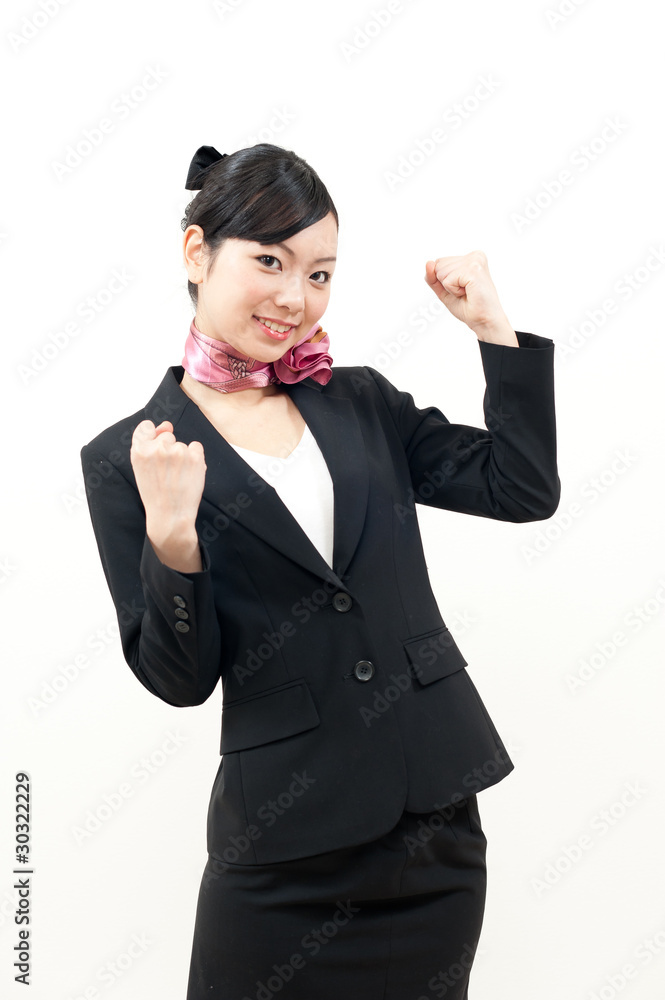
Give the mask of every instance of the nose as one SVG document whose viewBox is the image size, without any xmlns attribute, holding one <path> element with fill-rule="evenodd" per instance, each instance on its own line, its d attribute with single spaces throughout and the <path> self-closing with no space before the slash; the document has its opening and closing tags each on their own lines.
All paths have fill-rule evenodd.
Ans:
<svg viewBox="0 0 665 1000">
<path fill-rule="evenodd" d="M 298 313 L 303 311 L 305 306 L 305 288 L 303 279 L 295 274 L 290 275 L 285 275 L 279 286 L 275 291 L 273 297 L 276 306 L 281 306 L 285 308 L 292 314 Z"/>
</svg>

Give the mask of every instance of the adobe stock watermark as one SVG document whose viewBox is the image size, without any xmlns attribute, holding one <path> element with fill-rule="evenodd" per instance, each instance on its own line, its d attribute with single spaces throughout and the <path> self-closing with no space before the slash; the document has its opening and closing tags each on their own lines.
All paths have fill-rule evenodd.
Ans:
<svg viewBox="0 0 665 1000">
<path fill-rule="evenodd" d="M 624 961 L 619 968 L 605 976 L 601 985 L 587 995 L 587 1000 L 614 1000 L 628 985 L 636 980 L 643 969 L 652 963 L 654 959 L 662 957 L 665 951 L 665 928 L 660 927 L 656 932 L 645 938 L 633 949 L 628 960 Z"/>
<path fill-rule="evenodd" d="M 58 182 L 69 176 L 95 151 L 102 146 L 109 135 L 115 131 L 118 124 L 127 120 L 167 78 L 169 74 L 158 67 L 147 67 L 141 79 L 128 90 L 124 91 L 113 100 L 108 113 L 94 125 L 84 129 L 79 138 L 67 145 L 61 159 L 51 160 L 51 168 Z"/>
<path fill-rule="evenodd" d="M 615 116 L 605 118 L 603 126 L 599 133 L 575 149 L 568 157 L 569 167 L 565 167 L 558 171 L 555 177 L 542 181 L 538 192 L 532 197 L 528 198 L 520 210 L 511 213 L 510 220 L 515 231 L 519 234 L 529 227 L 543 215 L 591 166 L 597 163 L 600 159 L 628 129 L 628 125 Z"/>
<path fill-rule="evenodd" d="M 632 270 L 621 275 L 612 286 L 612 291 L 616 294 L 604 298 L 600 304 L 585 310 L 584 319 L 568 327 L 570 335 L 567 341 L 557 341 L 555 356 L 555 362 L 564 363 L 579 352 L 599 330 L 603 328 L 611 317 L 616 315 L 621 305 L 630 301 L 637 292 L 641 290 L 662 267 L 665 262 L 665 245 L 661 242 L 659 246 L 649 245 L 647 258 Z"/>
<path fill-rule="evenodd" d="M 414 344 L 414 332 L 421 336 L 443 314 L 448 311 L 440 300 L 435 299 L 422 303 L 409 314 L 406 326 L 399 330 L 391 340 L 382 340 L 379 345 L 379 350 L 371 357 L 364 355 L 358 363 L 359 367 L 368 366 L 384 374 L 404 352 L 405 348 L 411 348 Z M 375 384 L 375 380 L 370 373 L 359 375 L 355 374 L 351 376 L 350 382 L 358 396 L 366 386 Z"/>
<path fill-rule="evenodd" d="M 134 430 L 124 432 L 119 439 L 120 444 L 127 450 L 114 449 L 106 456 L 101 456 L 90 470 L 79 476 L 73 489 L 60 494 L 60 499 L 68 514 L 86 506 L 86 498 L 119 473 L 123 474 L 120 469 L 131 465 L 129 450 Z M 242 511 L 251 505 L 253 499 L 244 491 L 239 491 L 234 498 L 226 504 L 216 505 L 216 512 L 212 519 L 200 516 L 197 525 L 201 539 L 208 543 L 217 539 L 222 532 L 241 516 Z M 156 424 L 168 419 L 181 407 L 180 403 L 157 397 L 154 408 L 145 416 Z M 253 488 L 258 495 L 264 492 L 268 485 L 253 471 L 246 478 L 247 486 Z"/>
<path fill-rule="evenodd" d="M 292 980 L 296 972 L 304 968 L 309 958 L 316 956 L 321 949 L 326 947 L 360 910 L 359 906 L 354 905 L 348 898 L 346 901 L 336 900 L 335 904 L 336 908 L 329 920 L 323 922 L 320 927 L 312 929 L 301 938 L 300 945 L 302 952 L 294 952 L 282 963 L 275 963 L 272 967 L 272 974 L 264 980 L 257 980 L 252 996 L 245 995 L 241 1000 L 271 1000 L 281 992 L 285 984 Z"/>
<path fill-rule="evenodd" d="M 432 996 L 436 998 L 444 998 L 449 994 L 449 990 L 456 987 L 459 989 L 459 983 L 469 976 L 478 949 L 474 946 L 465 943 L 457 961 L 452 963 L 446 970 L 440 970 L 428 980 L 427 987 L 430 992 L 428 995 L 422 994 L 413 1000 L 431 1000 Z"/>
<path fill-rule="evenodd" d="M 640 632 L 661 613 L 665 604 L 665 575 L 658 580 L 658 585 L 653 594 L 641 604 L 635 605 L 625 613 L 622 623 L 627 629 L 617 629 L 608 637 L 595 643 L 593 652 L 578 660 L 578 670 L 574 673 L 569 672 L 564 676 L 569 691 L 574 694 L 594 680 L 628 643 L 631 637 Z"/>
<path fill-rule="evenodd" d="M 15 913 L 17 908 L 18 892 L 13 886 L 11 889 L 6 889 L 3 894 L 0 904 L 0 929 L 8 921 L 13 924 Z"/>
<path fill-rule="evenodd" d="M 385 30 L 394 20 L 395 16 L 404 10 L 401 0 L 389 0 L 385 5 L 377 10 L 373 8 L 364 22 L 355 26 L 350 40 L 340 42 L 340 49 L 347 64 L 351 62 L 353 58 L 365 51 Z"/>
<path fill-rule="evenodd" d="M 594 815 L 589 824 L 589 832 L 582 833 L 572 844 L 565 845 L 555 858 L 546 863 L 541 876 L 530 880 L 530 884 L 538 899 L 561 882 L 562 878 L 576 867 L 594 846 L 621 822 L 638 802 L 642 801 L 649 790 L 638 781 L 626 782 L 618 798 Z"/>
<path fill-rule="evenodd" d="M 487 405 L 485 412 L 486 429 L 475 428 L 472 433 L 462 433 L 449 449 L 449 454 L 454 457 L 444 459 L 440 465 L 424 473 L 425 482 L 420 483 L 417 488 L 410 487 L 406 496 L 407 504 L 397 503 L 393 505 L 393 511 L 402 525 L 408 517 L 416 515 L 415 503 L 423 503 L 432 498 L 437 490 L 445 486 L 449 480 L 454 477 L 461 467 L 488 439 L 488 435 L 493 433 L 513 416 L 509 413 L 504 411 L 500 405 L 498 411 Z"/>
<path fill-rule="evenodd" d="M 264 631 L 261 637 L 262 641 L 255 647 L 249 647 L 245 649 L 244 662 L 233 663 L 233 674 L 241 687 L 249 677 L 253 677 L 264 664 L 272 659 L 275 653 L 283 647 L 285 641 L 296 634 L 297 628 L 292 619 L 287 617 L 273 632 Z M 317 588 L 308 595 L 302 595 L 291 607 L 290 612 L 300 625 L 305 625 L 321 608 L 331 605 L 331 595 L 340 592 L 339 584 L 332 580 L 324 580 L 321 587 Z M 348 576 L 341 577 L 343 583 Z"/>
<path fill-rule="evenodd" d="M 131 466 L 130 451 L 134 428 L 123 432 L 118 439 L 119 448 L 112 448 L 106 456 L 99 453 L 98 457 L 91 461 L 89 470 L 78 477 L 76 484 L 71 492 L 61 493 L 60 498 L 68 514 L 85 505 L 85 499 L 117 474 L 123 475 Z M 156 396 L 153 405 L 145 409 L 145 417 L 157 425 L 170 418 L 183 407 L 179 398 Z"/>
<path fill-rule="evenodd" d="M 550 27 L 556 28 L 569 21 L 570 18 L 587 0 L 561 0 L 554 8 L 548 8 L 545 12 L 545 17 Z"/>
<path fill-rule="evenodd" d="M 211 504 L 204 493 L 197 523 L 197 528 L 201 540 L 207 543 L 213 542 L 235 522 L 242 518 L 242 512 L 252 505 L 254 498 L 246 491 L 251 489 L 257 497 L 271 486 L 252 469 L 245 479 L 247 490 L 240 491 L 225 504 Z M 86 500 L 96 489 L 101 488 L 130 463 L 129 449 L 133 431 L 125 431 L 119 440 L 124 450 L 114 449 L 105 456 L 100 454 L 85 474 L 78 477 L 74 487 L 60 494 L 60 499 L 69 515 L 85 506 Z M 158 397 L 151 411 L 146 413 L 146 418 L 157 424 L 172 417 L 174 412 L 181 408 L 181 402 Z M 290 456 L 283 459 L 275 458 L 275 464 L 269 462 L 268 470 L 274 473 L 282 471 Z M 214 508 L 215 514 L 205 517 L 203 510 Z"/>
<path fill-rule="evenodd" d="M 100 802 L 93 808 L 87 810 L 80 824 L 71 826 L 70 831 L 76 844 L 80 846 L 88 840 L 116 815 L 129 798 L 168 762 L 171 757 L 179 751 L 183 744 L 189 741 L 189 737 L 181 735 L 176 729 L 176 733 L 169 731 L 162 743 L 149 754 L 140 758 L 131 767 L 129 773 L 130 780 L 121 782 L 117 789 L 104 793 Z"/>
<path fill-rule="evenodd" d="M 448 802 L 440 804 L 435 802 L 434 808 L 427 819 L 419 818 L 417 835 L 403 835 L 403 841 L 411 856 L 428 843 L 437 831 L 441 830 L 453 817 L 458 809 L 466 807 L 469 795 L 478 793 L 487 786 L 507 763 L 507 757 L 520 748 L 507 747 L 497 749 L 492 757 L 485 761 L 482 765 L 471 770 L 462 779 L 461 784 L 465 789 L 465 793 L 453 792 Z"/>
<path fill-rule="evenodd" d="M 6 557 L 0 558 L 0 585 L 5 583 L 17 572 L 17 567 L 11 561 L 10 557 L 4 556 Z"/>
<path fill-rule="evenodd" d="M 455 815 L 458 809 L 465 807 L 466 799 L 458 793 L 453 793 L 452 800 L 449 804 L 435 804 L 434 810 L 428 815 L 427 819 L 419 818 L 417 822 L 418 832 L 416 836 L 405 834 L 402 839 L 411 858 L 431 840 L 435 833 L 445 828 L 446 824 L 450 822 Z"/>
<path fill-rule="evenodd" d="M 228 15 L 233 13 L 246 2 L 243 0 L 213 0 L 212 7 L 219 18 L 222 19 Z"/>
<path fill-rule="evenodd" d="M 113 268 L 110 277 L 100 289 L 80 300 L 74 309 L 75 318 L 66 323 L 60 328 L 49 333 L 46 340 L 38 347 L 31 348 L 30 358 L 18 366 L 17 370 L 24 385 L 30 384 L 35 378 L 49 367 L 70 345 L 92 323 L 107 309 L 135 278 L 124 267 L 120 269 Z"/>
<path fill-rule="evenodd" d="M 478 82 L 473 90 L 442 113 L 440 120 L 442 124 L 434 126 L 427 135 L 416 140 L 411 149 L 400 155 L 393 169 L 384 171 L 383 176 L 388 188 L 391 192 L 403 184 L 431 157 L 447 142 L 451 134 L 460 130 L 478 111 L 485 102 L 499 89 L 500 83 L 491 75 L 484 75 L 478 78 Z"/>
<path fill-rule="evenodd" d="M 638 456 L 629 449 L 616 449 L 613 460 L 595 475 L 583 483 L 579 491 L 582 501 L 571 501 L 564 510 L 559 509 L 543 528 L 538 529 L 528 544 L 521 546 L 520 550 L 529 566 L 543 556 L 600 498 L 605 496 L 612 488 L 638 461 Z"/>
<path fill-rule="evenodd" d="M 8 32 L 7 39 L 14 52 L 20 51 L 31 41 L 57 16 L 63 6 L 67 6 L 71 0 L 40 0 L 30 15 L 25 15 L 21 20 L 20 25 L 13 31 Z"/>
<path fill-rule="evenodd" d="M 20 901 L 19 890 L 21 886 L 17 884 L 15 876 L 13 879 L 13 885 L 5 890 L 0 900 L 0 929 L 7 923 L 15 924 L 15 918 L 20 907 L 19 905 Z"/>
<path fill-rule="evenodd" d="M 274 143 L 276 137 L 281 135 L 287 128 L 291 124 L 296 121 L 296 115 L 283 107 L 278 108 L 272 107 L 271 116 L 266 125 L 259 129 L 256 134 L 248 136 L 244 141 L 243 145 L 248 147 L 260 143 Z"/>
<path fill-rule="evenodd" d="M 35 719 L 62 697 L 92 664 L 111 647 L 117 645 L 119 638 L 119 625 L 115 620 L 89 634 L 81 650 L 73 655 L 51 675 L 40 683 L 38 690 L 27 698 L 27 704 Z M 119 610 L 119 616 L 121 623 L 129 624 L 137 619 L 145 609 L 123 603 Z"/>
<path fill-rule="evenodd" d="M 358 710 L 367 729 L 377 720 L 384 716 L 390 709 L 412 685 L 413 677 L 418 678 L 423 671 L 419 666 L 411 664 L 400 674 L 391 673 L 388 678 L 390 683 L 381 690 L 375 689 L 371 707 L 360 706 Z M 466 612 L 455 612 L 452 618 L 446 617 L 449 623 L 448 630 L 424 639 L 418 650 L 418 659 L 432 666 L 446 649 L 455 645 L 455 639 L 468 631 L 472 623 L 478 620 Z"/>
<path fill-rule="evenodd" d="M 205 887 L 227 871 L 229 864 L 237 864 L 240 860 L 251 848 L 253 843 L 262 837 L 265 830 L 272 827 L 317 780 L 305 771 L 299 773 L 294 771 L 291 775 L 292 780 L 288 787 L 275 795 L 275 799 L 268 799 L 256 810 L 255 817 L 258 822 L 248 823 L 244 832 L 236 836 L 230 836 L 228 845 L 221 853 L 214 851 L 209 855 L 213 860 L 210 871 L 206 873 L 203 883 Z"/>
<path fill-rule="evenodd" d="M 103 984 L 105 990 L 114 985 L 129 972 L 135 964 L 148 950 L 153 943 L 146 932 L 135 932 L 131 936 L 127 945 L 118 953 L 98 967 L 95 974 L 95 982 Z M 103 994 L 96 985 L 92 984 L 82 990 L 70 995 L 66 1000 L 98 1000 Z"/>
<path fill-rule="evenodd" d="M 270 486 L 273 479 L 278 479 L 288 467 L 302 455 L 312 451 L 316 444 L 315 440 L 305 435 L 294 449 L 289 450 L 289 445 L 284 445 L 279 449 L 280 455 L 263 455 L 260 468 L 261 475 Z"/>
</svg>

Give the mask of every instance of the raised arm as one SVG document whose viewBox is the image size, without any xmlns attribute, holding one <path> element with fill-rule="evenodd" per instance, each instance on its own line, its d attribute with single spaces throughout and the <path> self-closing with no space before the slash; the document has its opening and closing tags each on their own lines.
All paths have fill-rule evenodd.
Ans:
<svg viewBox="0 0 665 1000">
<path fill-rule="evenodd" d="M 544 519 L 554 514 L 560 498 L 560 484 L 557 471 L 553 363 L 554 345 L 551 339 L 513 330 L 500 304 L 483 251 L 476 251 L 463 256 L 439 258 L 426 264 L 425 280 L 449 311 L 473 330 L 477 337 L 487 386 L 483 400 L 486 428 L 451 423 L 435 405 L 419 410 L 410 394 L 399 391 L 376 370 L 368 369 L 378 386 L 395 423 L 409 462 L 414 502 L 514 522 Z"/>
<path fill-rule="evenodd" d="M 103 453 L 86 444 L 81 453 L 89 510 L 103 568 L 116 610 L 125 659 L 143 685 L 154 694 L 169 704 L 183 706 L 199 705 L 210 696 L 219 678 L 221 635 L 214 604 L 210 567 L 206 549 L 196 538 L 194 552 L 186 518 L 180 522 L 181 533 L 175 528 L 176 518 L 168 531 L 168 519 L 159 520 L 157 508 L 153 506 L 151 528 L 147 528 L 145 508 L 127 461 L 121 462 L 124 472 Z"/>
</svg>

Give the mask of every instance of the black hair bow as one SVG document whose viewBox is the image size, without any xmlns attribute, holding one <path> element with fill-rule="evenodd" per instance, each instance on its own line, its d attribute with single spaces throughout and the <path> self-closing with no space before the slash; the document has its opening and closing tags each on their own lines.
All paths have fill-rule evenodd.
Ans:
<svg viewBox="0 0 665 1000">
<path fill-rule="evenodd" d="M 189 190 L 200 190 L 203 185 L 203 181 L 205 173 L 210 167 L 228 155 L 219 153 L 213 146 L 204 145 L 198 148 L 191 161 L 186 181 L 185 188 Z"/>
</svg>

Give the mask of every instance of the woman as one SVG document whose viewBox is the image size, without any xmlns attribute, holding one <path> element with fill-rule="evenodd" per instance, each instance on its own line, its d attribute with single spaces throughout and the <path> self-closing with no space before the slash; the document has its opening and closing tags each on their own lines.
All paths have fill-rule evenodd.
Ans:
<svg viewBox="0 0 665 1000">
<path fill-rule="evenodd" d="M 423 409 L 369 366 L 331 368 L 328 338 L 319 323 L 327 305 L 336 255 L 338 216 L 328 192 L 310 165 L 290 151 L 262 144 L 222 156 L 212 147 L 201 147 L 192 159 L 186 188 L 198 191 L 183 219 L 185 264 L 195 310 L 181 366 L 171 367 L 147 405 L 100 434 L 81 450 L 90 510 L 104 570 L 118 613 L 124 656 L 143 686 L 174 707 L 202 704 L 223 679 L 222 758 L 212 789 L 207 826 L 208 855 L 197 908 L 187 999 L 262 1000 L 278 995 L 289 1000 L 467 998 L 469 974 L 481 928 L 485 896 L 485 843 L 476 793 L 502 779 L 513 766 L 440 613 L 429 583 L 414 505 L 418 503 L 514 522 L 549 518 L 558 504 L 551 339 L 511 330 L 481 252 L 426 262 L 426 281 L 442 302 L 477 334 L 487 385 L 484 401 L 487 430 L 449 422 L 434 405 Z"/>
</svg>

